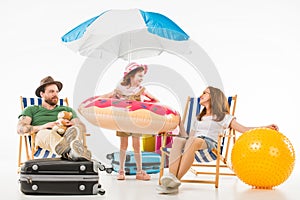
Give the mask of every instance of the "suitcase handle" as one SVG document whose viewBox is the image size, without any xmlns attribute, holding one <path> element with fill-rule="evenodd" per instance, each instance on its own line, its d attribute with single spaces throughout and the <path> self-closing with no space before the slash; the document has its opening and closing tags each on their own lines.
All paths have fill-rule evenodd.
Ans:
<svg viewBox="0 0 300 200">
<path fill-rule="evenodd" d="M 32 179 L 29 177 L 25 177 L 25 179 L 28 184 L 32 184 Z"/>
</svg>

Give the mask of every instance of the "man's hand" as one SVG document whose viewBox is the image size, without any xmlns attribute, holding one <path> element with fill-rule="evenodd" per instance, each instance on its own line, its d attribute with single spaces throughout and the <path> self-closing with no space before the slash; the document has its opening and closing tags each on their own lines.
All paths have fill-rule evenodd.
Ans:
<svg viewBox="0 0 300 200">
<path fill-rule="evenodd" d="M 37 131 L 39 131 L 45 129 L 51 129 L 56 125 L 57 125 L 56 121 L 54 122 L 49 122 L 43 125 L 39 126 L 38 125 Z"/>
</svg>

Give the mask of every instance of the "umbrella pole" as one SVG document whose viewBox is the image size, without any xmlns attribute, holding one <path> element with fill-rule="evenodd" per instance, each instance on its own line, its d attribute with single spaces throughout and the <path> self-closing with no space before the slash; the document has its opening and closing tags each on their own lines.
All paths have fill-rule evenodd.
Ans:
<svg viewBox="0 0 300 200">
<path fill-rule="evenodd" d="M 131 33 L 129 35 L 129 48 L 130 52 L 128 54 L 128 63 L 131 63 L 131 50 L 132 46 Z"/>
</svg>

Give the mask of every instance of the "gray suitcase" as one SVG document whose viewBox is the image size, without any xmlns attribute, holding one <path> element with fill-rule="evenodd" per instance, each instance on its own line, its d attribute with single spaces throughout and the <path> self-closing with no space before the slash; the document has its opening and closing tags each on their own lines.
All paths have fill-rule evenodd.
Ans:
<svg viewBox="0 0 300 200">
<path fill-rule="evenodd" d="M 19 178 L 21 190 L 24 194 L 44 194 L 67 195 L 91 195 L 100 194 L 102 195 L 106 192 L 101 188 L 101 184 L 99 184 L 99 170 L 101 171 L 105 170 L 105 166 L 95 160 L 89 161 L 73 161 L 65 160 L 58 158 L 48 158 L 44 159 L 36 159 L 27 161 L 21 166 L 20 179 Z"/>
</svg>

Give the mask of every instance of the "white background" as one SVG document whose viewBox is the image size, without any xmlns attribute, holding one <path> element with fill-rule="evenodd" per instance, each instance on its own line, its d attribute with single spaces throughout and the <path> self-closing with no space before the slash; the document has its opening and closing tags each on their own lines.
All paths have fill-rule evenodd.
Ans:
<svg viewBox="0 0 300 200">
<path fill-rule="evenodd" d="M 300 5 L 299 1 L 269 0 L 237 1 L 239 0 L 213 1 L 175 0 L 171 1 L 155 0 L 88 0 L 84 1 L 76 0 L 29 0 L 25 1 L 7 0 L 2 0 L 0 4 L 1 46 L 1 57 L 0 61 L 1 71 L 0 77 L 1 85 L 1 130 L 2 136 L 0 148 L 1 160 L 12 160 L 16 162 L 18 146 L 18 137 L 16 133 L 17 116 L 20 112 L 19 96 L 33 96 L 41 78 L 51 74 L 56 80 L 60 80 L 65 84 L 60 96 L 73 97 L 74 84 L 85 58 L 66 48 L 60 41 L 61 36 L 71 29 L 84 21 L 93 17 L 108 9 L 120 9 L 139 8 L 145 11 L 159 12 L 167 16 L 177 23 L 192 39 L 204 49 L 216 65 L 222 79 L 226 95 L 238 94 L 238 99 L 236 116 L 239 122 L 248 126 L 266 125 L 272 123 L 278 124 L 280 131 L 292 141 L 297 156 L 299 152 L 299 140 L 297 136 L 299 132 L 299 90 L 300 82 L 298 76 L 300 45 Z M 202 91 L 206 86 L 195 84 L 196 90 Z M 97 145 L 92 146 L 93 151 L 101 147 L 101 140 Z M 101 92 L 110 91 L 102 88 Z M 115 84 L 115 80 L 111 80 L 111 84 Z"/>
</svg>

